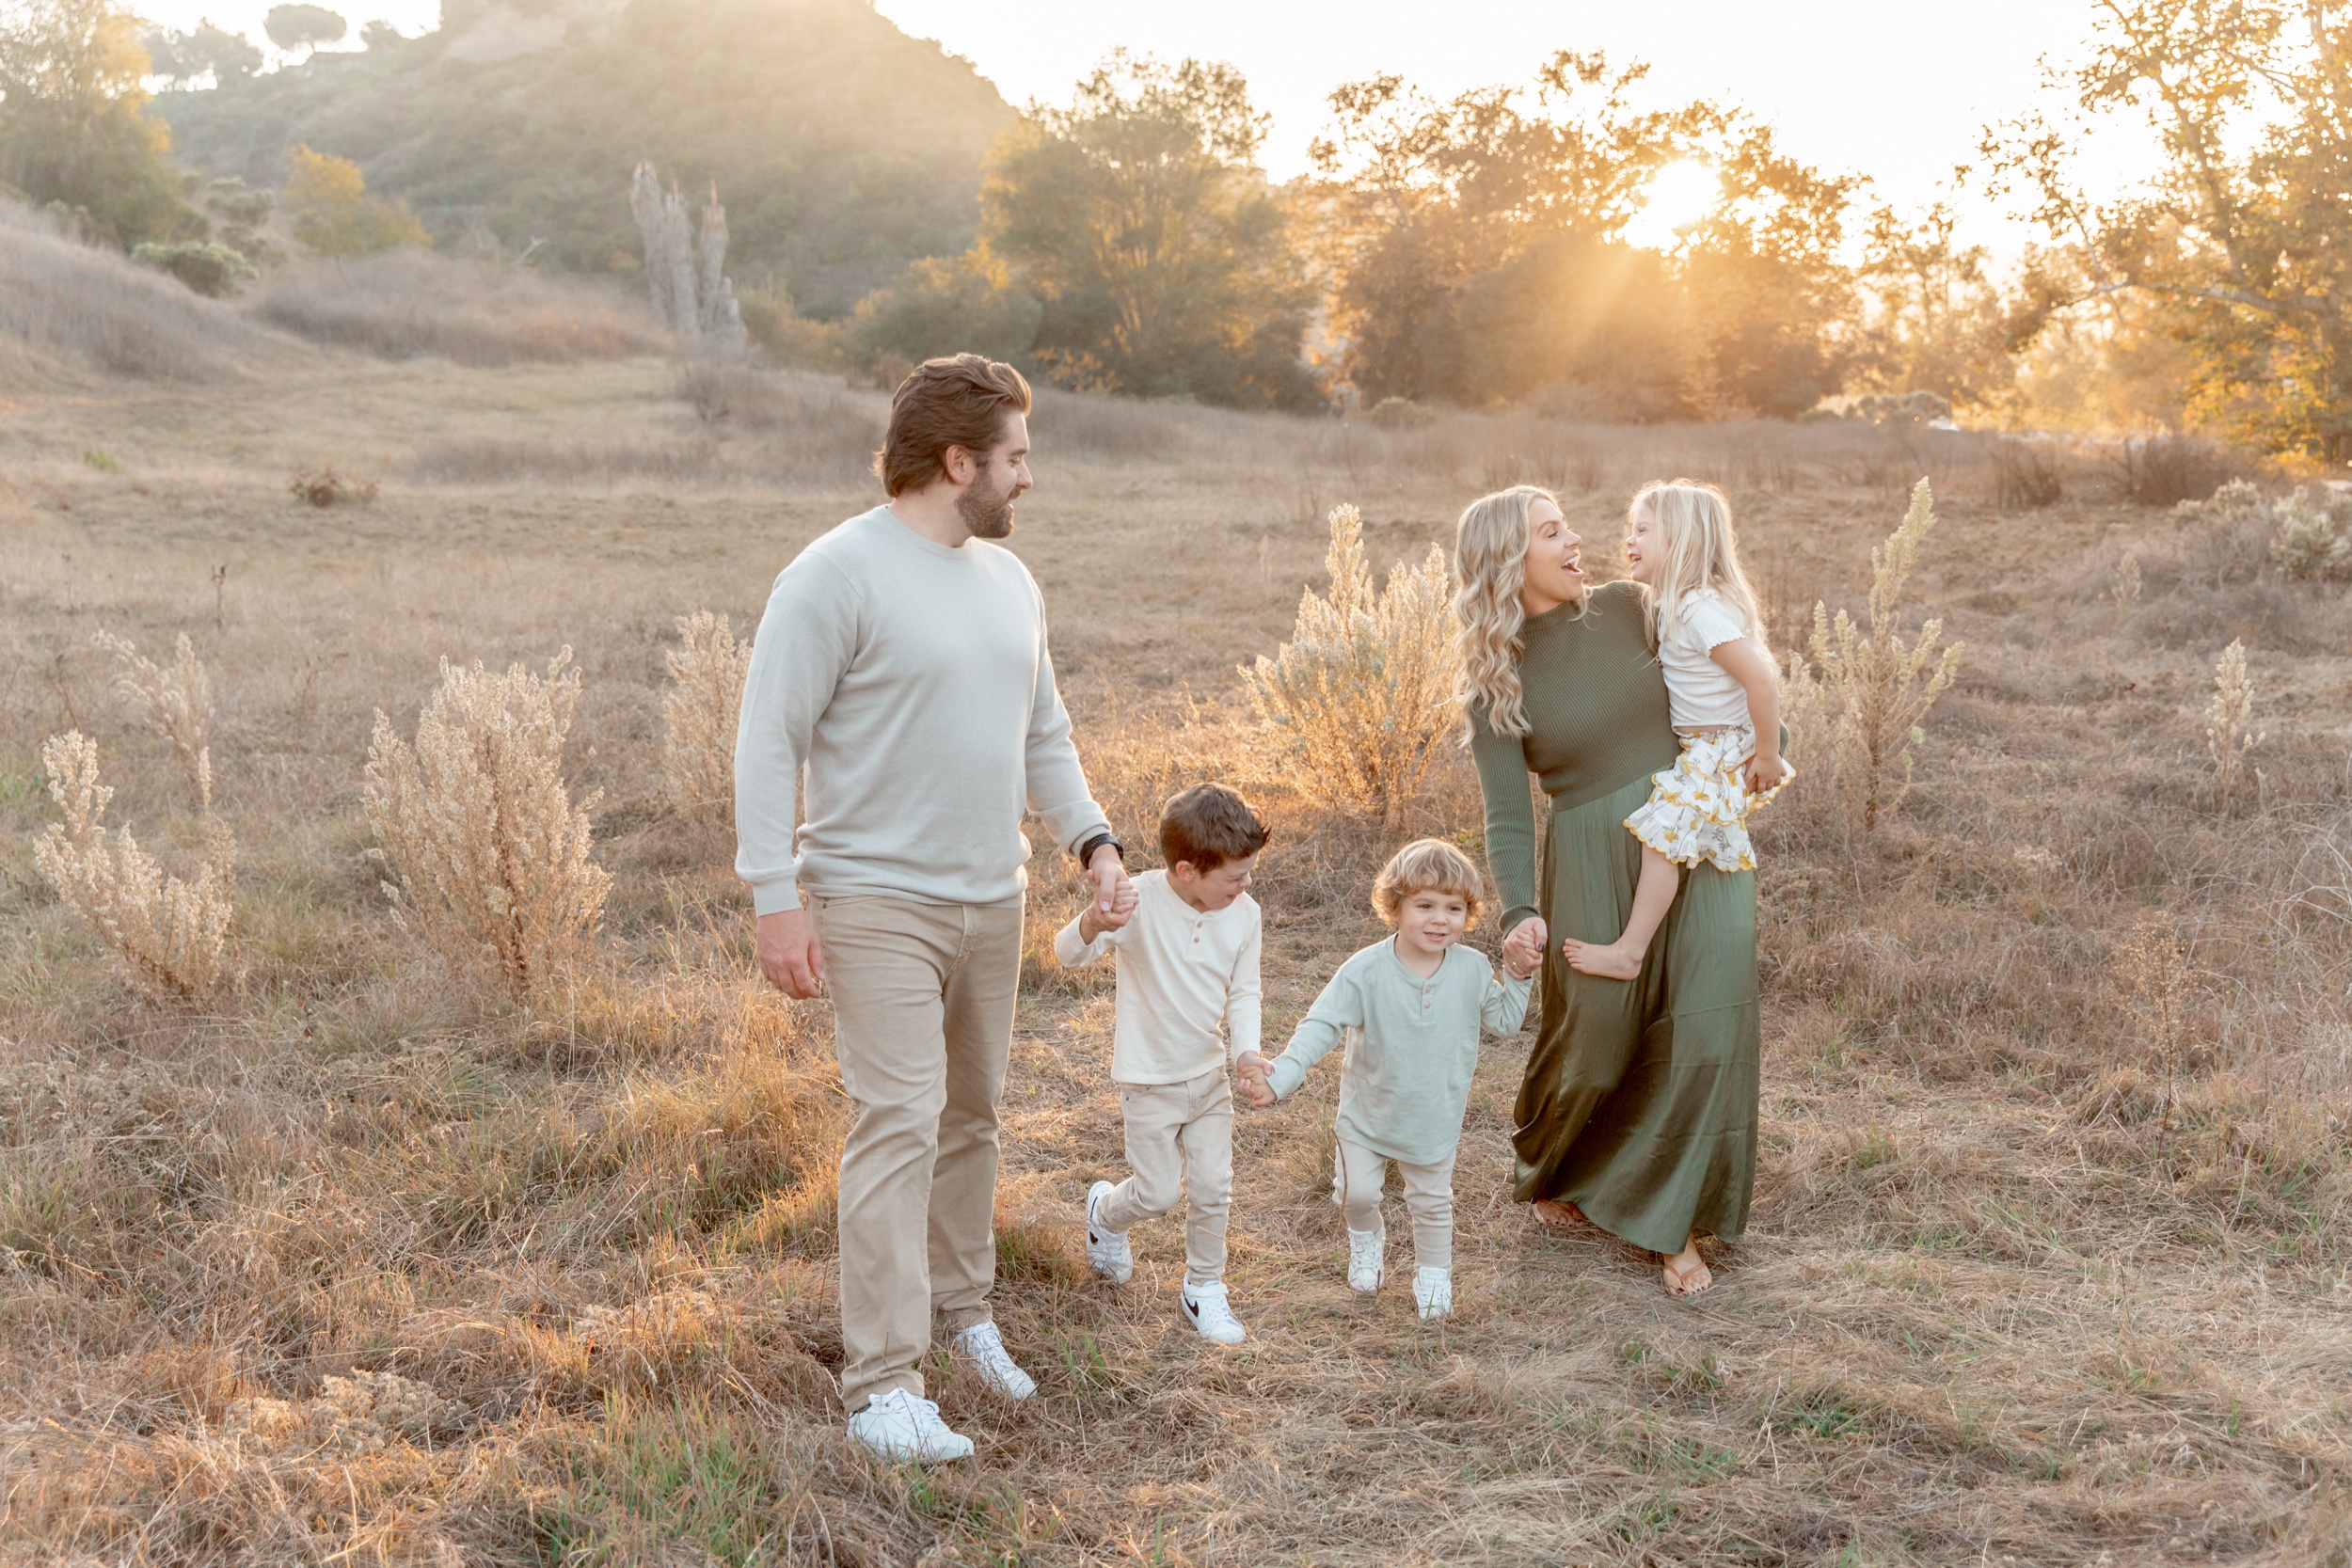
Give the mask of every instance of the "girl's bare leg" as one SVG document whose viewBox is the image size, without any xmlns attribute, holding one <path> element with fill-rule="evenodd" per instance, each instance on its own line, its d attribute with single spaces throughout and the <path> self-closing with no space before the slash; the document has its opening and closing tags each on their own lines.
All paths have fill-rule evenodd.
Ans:
<svg viewBox="0 0 2352 1568">
<path fill-rule="evenodd" d="M 1626 927 L 1615 942 L 1604 945 L 1566 940 L 1562 946 L 1569 967 L 1592 975 L 1629 981 L 1638 977 L 1649 945 L 1673 901 L 1678 886 L 1679 869 L 1674 861 L 1645 844 L 1632 906 Z"/>
<path fill-rule="evenodd" d="M 1662 1258 L 1664 1286 L 1667 1293 L 1674 1297 L 1692 1296 L 1707 1291 L 1712 1284 L 1711 1274 L 1701 1258 L 1693 1237 L 1686 1237 L 1685 1246 L 1679 1254 Z"/>
</svg>

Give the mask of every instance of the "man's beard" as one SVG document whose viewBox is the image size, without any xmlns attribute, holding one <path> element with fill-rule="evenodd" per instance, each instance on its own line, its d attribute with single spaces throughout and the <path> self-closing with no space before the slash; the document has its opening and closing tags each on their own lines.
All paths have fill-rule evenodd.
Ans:
<svg viewBox="0 0 2352 1568">
<path fill-rule="evenodd" d="M 978 483 L 965 488 L 957 500 L 958 512 L 971 537 L 993 540 L 1009 536 L 1014 525 L 1014 504 L 1011 491 L 983 494 Z"/>
</svg>

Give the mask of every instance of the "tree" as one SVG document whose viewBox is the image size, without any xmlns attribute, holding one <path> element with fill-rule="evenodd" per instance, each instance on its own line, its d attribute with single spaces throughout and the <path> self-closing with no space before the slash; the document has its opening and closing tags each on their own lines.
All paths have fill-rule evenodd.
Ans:
<svg viewBox="0 0 2352 1568">
<path fill-rule="evenodd" d="M 2271 451 L 2300 452 L 2335 466 L 2352 460 L 2352 0 L 2096 0 L 2099 24 L 2087 59 L 2061 77 L 2084 117 L 2137 108 L 2159 134 L 2167 165 L 2150 185 L 2110 203 L 2092 202 L 2071 178 L 2079 127 L 2032 118 L 1992 128 L 1982 143 L 1994 192 L 2019 194 L 2061 247 L 2027 327 L 2040 326 L 2106 296 L 2134 292 L 2158 302 L 2164 330 L 2188 352 L 2187 409 L 2192 419 Z"/>
<path fill-rule="evenodd" d="M 141 41 L 150 57 L 151 74 L 167 77 L 175 87 L 199 85 L 209 75 L 216 87 L 251 77 L 263 62 L 262 52 L 239 34 L 230 33 L 202 19 L 194 32 L 181 33 L 159 30 L 149 33 Z"/>
<path fill-rule="evenodd" d="M 1034 295 L 1015 288 L 1003 262 L 977 249 L 961 257 L 927 259 L 914 262 L 901 281 L 866 296 L 855 308 L 850 329 L 859 351 L 869 359 L 884 356 L 916 361 L 940 353 L 972 351 L 1008 361 L 1024 359 L 1035 345 L 1044 305 Z"/>
<path fill-rule="evenodd" d="M 1561 51 L 1539 70 L 1534 88 L 1486 87 L 1438 104 L 1409 90 L 1392 74 L 1343 86 L 1330 96 L 1337 122 L 1310 148 L 1319 177 L 1318 269 L 1329 293 L 1332 326 L 1348 341 L 1342 366 L 1366 397 L 1449 398 L 1469 403 L 1525 395 L 1554 380 L 1583 384 L 1607 362 L 1624 363 L 1645 386 L 1599 385 L 1603 402 L 1655 404 L 1659 355 L 1675 335 L 1657 315 L 1660 267 L 1635 259 L 1619 239 L 1655 169 L 1692 151 L 1724 116 L 1702 102 L 1669 110 L 1636 110 L 1631 98 L 1647 67 L 1612 68 L 1604 55 Z M 1623 326 L 1647 347 L 1637 365 L 1601 343 Z"/>
<path fill-rule="evenodd" d="M 292 150 L 283 202 L 294 221 L 295 237 L 314 249 L 330 256 L 371 254 L 406 245 L 429 245 L 430 238 L 407 205 L 366 197 L 363 174 L 353 162 L 298 145 Z"/>
<path fill-rule="evenodd" d="M 1986 275 L 1986 247 L 1956 243 L 1957 218 L 1947 204 L 1938 202 L 1909 219 L 1891 207 L 1880 206 L 1869 217 L 1857 279 L 1868 303 L 1858 356 L 1862 379 L 1874 390 L 1893 393 L 1930 390 L 1958 407 L 1988 407 L 2006 402 L 2015 386 L 2010 321 L 1999 290 Z"/>
<path fill-rule="evenodd" d="M 150 98 L 142 84 L 151 65 L 138 41 L 138 21 L 106 0 L 0 0 L 0 178 L 37 203 L 59 202 L 79 212 L 91 236 L 125 245 L 202 233 L 204 220 L 180 199 L 178 179 L 165 161 L 169 134 L 142 112 Z"/>
<path fill-rule="evenodd" d="M 1070 110 L 1034 109 L 992 152 L 981 191 L 981 267 L 1001 263 L 1013 285 L 1041 301 L 1035 356 L 1057 379 L 1145 395 L 1187 395 L 1216 403 L 1254 406 L 1310 406 L 1321 401 L 1300 351 L 1312 296 L 1289 240 L 1289 214 L 1254 162 L 1268 121 L 1249 105 L 1245 79 L 1230 66 L 1187 60 L 1173 68 L 1118 52 L 1079 85 Z"/>
<path fill-rule="evenodd" d="M 291 52 L 298 48 L 306 49 L 306 60 L 320 44 L 339 41 L 348 33 L 348 24 L 342 15 L 323 7 L 306 4 L 289 4 L 273 7 L 264 17 L 264 32 L 280 49 Z"/>
</svg>

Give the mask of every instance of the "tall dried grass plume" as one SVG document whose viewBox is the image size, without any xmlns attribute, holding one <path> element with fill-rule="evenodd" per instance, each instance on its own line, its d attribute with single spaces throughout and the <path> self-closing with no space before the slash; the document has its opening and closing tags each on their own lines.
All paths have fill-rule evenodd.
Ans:
<svg viewBox="0 0 2352 1568">
<path fill-rule="evenodd" d="M 125 827 L 108 837 L 102 817 L 115 792 L 100 782 L 97 746 L 76 730 L 49 738 L 40 754 L 51 798 L 65 817 L 34 842 L 35 866 L 66 906 L 88 925 L 143 984 L 167 996 L 189 1000 L 212 990 L 231 974 L 229 956 L 235 845 L 225 826 L 209 823 L 203 864 L 192 881 L 167 875 Z"/>
<path fill-rule="evenodd" d="M 213 800 L 208 736 L 214 706 L 208 673 L 194 654 L 191 640 L 184 632 L 177 637 L 172 662 L 163 666 L 142 655 L 131 641 L 103 630 L 93 640 L 118 660 L 117 689 L 140 707 L 149 725 L 167 741 L 193 792 L 199 811 L 209 814 Z"/>
<path fill-rule="evenodd" d="M 2245 757 L 2265 736 L 2252 721 L 2254 688 L 2248 668 L 2243 640 L 2233 640 L 2219 657 L 2215 670 L 2215 692 L 2204 712 L 2204 730 L 2208 752 L 2215 768 L 2215 788 L 2217 801 L 2226 811 L 2240 784 Z"/>
<path fill-rule="evenodd" d="M 1843 609 L 1832 619 L 1825 605 L 1816 602 L 1809 667 L 1792 660 L 1789 705 L 1793 728 L 1816 731 L 1804 741 L 1822 758 L 1822 772 L 1848 819 L 1873 832 L 1902 802 L 1912 783 L 1912 747 L 1924 736 L 1919 721 L 1955 675 L 1963 646 L 1940 647 L 1942 618 L 1929 619 L 1915 639 L 1906 641 L 1900 626 L 1903 591 L 1922 543 L 1936 522 L 1931 483 L 1924 478 L 1915 486 L 1903 522 L 1871 553 L 1872 578 L 1864 626 L 1857 626 Z"/>
<path fill-rule="evenodd" d="M 1446 736 L 1456 722 L 1457 630 L 1443 552 L 1434 544 L 1419 568 L 1398 562 L 1376 595 L 1364 560 L 1359 510 L 1343 503 L 1329 514 L 1328 597 L 1304 590 L 1291 641 L 1241 671 L 1255 711 L 1296 786 L 1311 799 L 1349 815 L 1395 828 L 1421 791 Z"/>
<path fill-rule="evenodd" d="M 722 827 L 732 824 L 734 806 L 734 751 L 740 706 L 750 661 L 751 644 L 735 639 L 728 617 L 699 609 L 676 622 L 682 645 L 666 653 L 671 683 L 662 700 L 667 725 L 662 764 L 669 791 L 681 816 L 698 826 Z"/>
<path fill-rule="evenodd" d="M 592 795 L 574 805 L 563 777 L 563 751 L 580 689 L 567 645 L 540 675 L 516 664 L 501 674 L 442 661 L 440 685 L 420 716 L 413 747 L 378 710 L 365 775 L 364 804 L 388 875 L 383 885 L 404 920 L 445 958 L 527 1006 L 566 964 L 587 953 L 612 880 L 590 858 Z"/>
</svg>

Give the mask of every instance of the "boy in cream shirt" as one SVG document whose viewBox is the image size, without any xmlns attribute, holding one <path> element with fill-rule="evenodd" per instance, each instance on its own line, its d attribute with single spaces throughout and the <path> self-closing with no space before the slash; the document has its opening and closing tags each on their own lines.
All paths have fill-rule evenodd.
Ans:
<svg viewBox="0 0 2352 1568">
<path fill-rule="evenodd" d="M 1182 1196 L 1187 1199 L 1186 1275 L 1180 1299 L 1182 1313 L 1203 1338 L 1219 1344 L 1239 1344 L 1247 1333 L 1232 1313 L 1222 1278 L 1232 1181 L 1232 1096 L 1227 1074 L 1228 1053 L 1256 1053 L 1260 1038 L 1261 911 L 1246 891 L 1268 832 L 1242 797 L 1219 785 L 1200 784 L 1174 796 L 1165 806 L 1159 833 L 1166 869 L 1135 878 L 1134 909 L 1116 928 L 1091 905 L 1057 935 L 1056 955 L 1065 966 L 1080 966 L 1113 949 L 1119 954 L 1112 1076 L 1120 1093 L 1131 1174 L 1122 1182 L 1096 1181 L 1087 1199 L 1088 1256 L 1094 1273 L 1121 1284 L 1132 1276 L 1131 1226 L 1171 1212 Z"/>
</svg>

